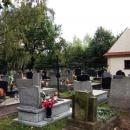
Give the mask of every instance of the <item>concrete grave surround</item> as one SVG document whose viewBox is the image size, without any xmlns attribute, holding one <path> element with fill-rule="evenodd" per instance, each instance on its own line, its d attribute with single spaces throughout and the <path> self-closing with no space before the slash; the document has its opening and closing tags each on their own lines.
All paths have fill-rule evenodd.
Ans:
<svg viewBox="0 0 130 130">
<path fill-rule="evenodd" d="M 62 113 L 58 115 L 53 117 L 52 119 L 48 120 L 44 120 L 37 122 L 37 123 L 23 120 L 20 120 L 17 118 L 14 120 L 20 123 L 33 126 L 38 127 L 42 127 L 47 125 L 48 124 L 52 123 L 56 121 L 64 118 L 71 115 L 72 112 L 71 109 L 70 110 Z"/>
<path fill-rule="evenodd" d="M 75 92 L 74 100 L 73 105 L 73 110 L 72 108 L 73 114 L 72 118 L 69 119 L 68 122 L 67 126 L 66 126 L 65 130 L 99 130 L 100 124 L 99 120 L 98 122 L 97 119 L 97 108 L 96 97 L 92 96 L 92 93 L 88 91 L 79 91 L 79 90 Z"/>
<path fill-rule="evenodd" d="M 92 85 L 91 81 L 76 81 L 75 79 L 74 84 L 74 91 L 78 91 L 76 90 L 83 91 L 87 91 L 92 92 L 93 96 L 96 96 L 97 98 L 97 103 L 100 103 L 106 101 L 108 98 L 108 92 L 103 90 L 93 90 L 92 87 L 91 83 Z"/>
<path fill-rule="evenodd" d="M 97 96 L 97 103 L 101 103 L 107 100 L 108 98 L 108 92 L 103 90 L 93 90 L 93 94 L 96 98 Z"/>
<path fill-rule="evenodd" d="M 111 86 L 110 94 L 109 103 L 110 106 L 121 110 L 126 110 L 130 111 L 130 77 L 126 77 L 122 79 L 112 79 Z"/>
<path fill-rule="evenodd" d="M 18 113 L 18 121 L 22 123 L 29 124 L 30 121 L 30 125 L 38 126 L 42 126 L 42 124 L 44 125 L 46 121 L 44 120 L 46 117 L 45 110 L 46 109 L 42 108 L 37 109 L 32 107 L 25 106 L 23 107 L 18 107 L 19 112 Z M 71 101 L 67 99 L 63 99 L 62 101 L 57 101 L 59 102 L 55 104 L 52 109 L 52 117 L 53 121 L 56 117 L 58 117 L 62 118 L 62 114 L 65 118 L 65 116 L 70 116 L 71 114 L 70 106 L 71 102 Z"/>
<path fill-rule="evenodd" d="M 40 93 L 42 90 L 40 86 L 40 79 L 39 74 L 35 73 L 32 75 L 34 76 L 32 77 L 36 79 L 17 79 L 16 82 L 18 87 L 19 93 L 20 105 L 18 108 L 18 119 L 16 119 L 18 122 L 23 123 L 29 125 L 40 127 L 45 125 L 49 123 L 50 122 L 49 120 L 45 121 L 46 113 L 44 108 L 41 108 L 41 100 Z M 54 105 L 52 109 L 52 117 L 51 122 L 55 122 L 54 121 L 70 115 L 71 115 L 70 107 L 71 101 L 72 100 L 64 99 L 59 101 L 55 104 Z M 54 89 L 49 93 L 49 90 L 47 89 L 45 89 L 45 93 L 46 92 L 53 95 Z M 43 90 L 44 92 L 44 89 Z"/>
<path fill-rule="evenodd" d="M 55 88 L 47 88 L 43 87 L 41 91 L 44 91 L 46 95 L 53 96 L 54 96 L 54 95 L 57 91 L 57 89 Z"/>
</svg>

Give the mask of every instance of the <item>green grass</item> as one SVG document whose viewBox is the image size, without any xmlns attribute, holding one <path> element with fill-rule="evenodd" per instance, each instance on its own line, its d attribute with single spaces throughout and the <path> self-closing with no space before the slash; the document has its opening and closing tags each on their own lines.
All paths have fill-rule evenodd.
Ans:
<svg viewBox="0 0 130 130">
<path fill-rule="evenodd" d="M 98 108 L 106 108 L 110 109 L 110 107 L 107 102 L 103 103 L 102 103 L 98 105 Z"/>
<path fill-rule="evenodd" d="M 69 97 L 73 95 L 73 92 L 71 91 L 65 91 L 59 94 L 61 95 L 59 96 L 64 97 Z"/>
<path fill-rule="evenodd" d="M 5 118 L 0 119 L 0 130 L 63 130 L 61 129 L 65 127 L 67 122 L 67 118 L 65 118 L 54 123 L 48 125 L 44 127 L 39 127 L 41 128 L 37 127 L 39 128 L 36 127 L 28 126 L 21 124 L 18 123 L 13 120 L 15 117 L 14 116 L 10 116 Z"/>
</svg>

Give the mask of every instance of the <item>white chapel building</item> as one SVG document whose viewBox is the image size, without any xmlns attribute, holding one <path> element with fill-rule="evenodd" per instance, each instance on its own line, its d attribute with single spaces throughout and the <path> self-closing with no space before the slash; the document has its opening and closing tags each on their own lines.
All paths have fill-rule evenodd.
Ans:
<svg viewBox="0 0 130 130">
<path fill-rule="evenodd" d="M 129 73 L 130 75 L 130 29 L 126 29 L 122 34 L 120 37 L 113 45 L 104 56 L 108 57 L 107 58 L 108 70 L 112 75 L 115 75 L 118 70 L 122 70 L 125 74 L 127 77 Z"/>
</svg>

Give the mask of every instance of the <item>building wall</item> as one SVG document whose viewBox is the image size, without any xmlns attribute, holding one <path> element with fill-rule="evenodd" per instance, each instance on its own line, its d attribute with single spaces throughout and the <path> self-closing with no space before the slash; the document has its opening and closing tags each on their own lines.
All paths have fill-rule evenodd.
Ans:
<svg viewBox="0 0 130 130">
<path fill-rule="evenodd" d="M 124 60 L 130 60 L 130 56 L 128 57 L 129 56 L 125 57 L 127 56 L 123 57 L 110 57 L 106 58 L 108 59 L 108 71 L 113 75 L 117 74 L 116 73 L 116 71 L 121 70 L 124 72 L 125 72 L 125 74 L 127 77 L 129 73 L 130 75 L 130 69 L 124 69 Z"/>
</svg>

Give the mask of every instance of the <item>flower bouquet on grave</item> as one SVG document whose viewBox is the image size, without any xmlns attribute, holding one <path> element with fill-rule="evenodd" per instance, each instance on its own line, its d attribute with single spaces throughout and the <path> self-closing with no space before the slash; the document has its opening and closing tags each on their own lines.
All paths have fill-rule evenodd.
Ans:
<svg viewBox="0 0 130 130">
<path fill-rule="evenodd" d="M 46 118 L 51 118 L 52 113 L 52 109 L 53 105 L 57 102 L 52 98 L 48 99 L 46 99 L 42 101 L 42 108 L 43 106 L 46 110 Z"/>
</svg>

